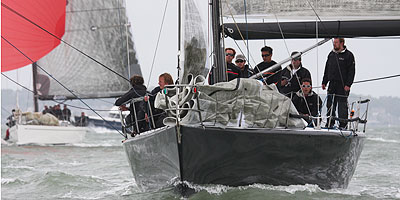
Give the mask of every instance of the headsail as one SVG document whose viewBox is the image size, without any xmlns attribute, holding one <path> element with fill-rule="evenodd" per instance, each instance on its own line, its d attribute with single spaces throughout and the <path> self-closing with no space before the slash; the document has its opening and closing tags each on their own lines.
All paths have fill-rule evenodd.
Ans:
<svg viewBox="0 0 400 200">
<path fill-rule="evenodd" d="M 207 43 L 205 29 L 206 25 L 206 21 L 201 17 L 202 15 L 198 5 L 201 1 L 187 0 L 183 1 L 183 5 L 182 9 L 183 13 L 182 23 L 183 27 L 182 31 L 181 54 L 181 64 L 183 64 L 183 73 L 180 73 L 180 77 L 181 83 L 190 83 L 186 79 L 189 73 L 195 76 L 200 75 L 206 76 L 208 69 L 206 66 L 207 58 Z"/>
<path fill-rule="evenodd" d="M 125 2 L 120 0 L 69 0 L 66 9 L 66 29 L 64 37 L 62 39 L 74 47 L 80 50 L 129 80 L 129 74 L 142 74 L 139 66 L 130 31 L 126 29 L 128 21 L 126 15 Z M 113 97 L 119 96 L 130 89 L 130 85 L 127 80 L 114 73 L 67 45 L 63 43 L 36 63 L 71 90 L 80 98 L 90 98 Z M 39 69 L 36 75 L 38 92 L 41 99 L 50 99 L 59 97 L 71 99 L 75 97 L 52 79 L 44 72 Z M 128 54 L 129 56 L 129 67 L 128 64 Z"/>
<path fill-rule="evenodd" d="M 1 71 L 3 72 L 20 68 L 32 63 L 32 61 L 36 61 L 48 53 L 61 43 L 59 40 L 43 30 L 44 29 L 60 38 L 63 36 L 65 28 L 65 22 L 66 0 L 39 0 L 24 0 L 23 2 L 15 0 L 3 0 L 1 3 L 1 34 L 2 38 L 1 43 Z"/>
</svg>

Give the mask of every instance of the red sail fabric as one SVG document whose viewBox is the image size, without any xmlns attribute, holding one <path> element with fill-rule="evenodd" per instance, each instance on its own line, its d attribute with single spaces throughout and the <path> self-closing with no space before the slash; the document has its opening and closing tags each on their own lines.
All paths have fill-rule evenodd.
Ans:
<svg viewBox="0 0 400 200">
<path fill-rule="evenodd" d="M 44 56 L 60 44 L 60 40 L 46 32 L 47 31 L 60 38 L 64 35 L 65 29 L 65 24 L 66 0 L 1 0 L 1 72 L 12 70 L 25 66 L 32 63 L 26 56 L 35 62 Z M 17 47 L 22 53 L 18 52 Z M 20 16 L 14 12 L 20 13 Z M 38 26 L 34 25 L 33 23 L 37 24 Z"/>
</svg>

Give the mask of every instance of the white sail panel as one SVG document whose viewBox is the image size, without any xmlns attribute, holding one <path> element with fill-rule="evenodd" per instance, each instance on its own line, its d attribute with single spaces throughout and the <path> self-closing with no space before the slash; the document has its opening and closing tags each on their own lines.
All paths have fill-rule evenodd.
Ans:
<svg viewBox="0 0 400 200">
<path fill-rule="evenodd" d="M 206 1 L 200 2 L 202 1 L 187 0 L 182 2 L 183 3 L 182 12 L 182 22 L 181 56 L 180 58 L 183 65 L 183 72 L 180 73 L 180 77 L 181 83 L 188 83 L 187 76 L 192 73 L 194 76 L 201 75 L 205 76 L 208 72 L 207 63 L 207 44 L 206 35 L 205 31 L 207 27 L 207 21 L 201 16 L 207 16 L 200 9 L 205 7 L 200 4 L 208 3 Z M 205 9 L 208 9 L 206 4 Z M 207 14 L 207 10 L 205 11 Z"/>
<path fill-rule="evenodd" d="M 129 80 L 130 75 L 137 74 L 141 75 L 140 67 L 137 60 L 131 33 L 127 27 L 128 20 L 126 16 L 125 2 L 121 0 L 67 0 L 65 33 L 62 39 L 69 44 L 111 69 L 107 69 L 66 44 L 62 43 L 55 49 L 46 56 L 37 62 L 39 66 L 49 73 L 69 89 L 73 91 L 80 98 L 88 98 L 111 97 L 119 96 L 131 88 L 128 81 L 116 74 L 117 73 Z M 68 98 L 75 98 L 72 94 L 55 81 L 39 68 L 37 76 L 37 80 L 38 92 L 41 99 L 50 99 L 56 96 L 60 96 Z M 128 63 L 128 54 L 129 56 L 129 66 Z M 127 47 L 128 42 L 129 52 Z"/>
</svg>

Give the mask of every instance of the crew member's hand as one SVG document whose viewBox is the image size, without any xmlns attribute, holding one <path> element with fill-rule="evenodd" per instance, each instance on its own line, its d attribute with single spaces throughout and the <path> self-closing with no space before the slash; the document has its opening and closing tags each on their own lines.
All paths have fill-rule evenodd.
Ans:
<svg viewBox="0 0 400 200">
<path fill-rule="evenodd" d="M 326 85 L 324 84 L 322 84 L 322 89 L 325 90 L 326 89 Z"/>
<path fill-rule="evenodd" d="M 282 81 L 281 79 L 281 86 L 286 86 L 288 83 L 287 79 L 283 79 Z"/>
<path fill-rule="evenodd" d="M 121 111 L 127 111 L 129 109 L 124 105 L 122 105 L 119 107 Z"/>
<path fill-rule="evenodd" d="M 149 120 L 147 113 L 145 113 L 145 120 L 148 124 Z"/>
<path fill-rule="evenodd" d="M 344 89 L 346 92 L 350 91 L 350 87 L 349 86 L 345 86 Z"/>
</svg>

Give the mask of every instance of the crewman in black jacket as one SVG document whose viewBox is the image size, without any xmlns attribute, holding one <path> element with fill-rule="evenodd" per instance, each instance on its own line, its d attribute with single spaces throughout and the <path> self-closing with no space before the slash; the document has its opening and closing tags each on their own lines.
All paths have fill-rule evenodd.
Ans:
<svg viewBox="0 0 400 200">
<path fill-rule="evenodd" d="M 272 61 L 273 50 L 270 46 L 266 46 L 261 49 L 261 54 L 263 61 L 255 66 L 254 69 L 254 73 L 256 74 L 276 64 L 277 64 L 273 59 Z M 266 84 L 272 84 L 272 83 L 276 85 L 278 90 L 280 90 L 281 84 L 281 68 L 279 67 L 280 68 L 276 68 L 276 70 L 268 72 L 264 72 L 263 75 L 264 81 L 265 79 Z"/>
<path fill-rule="evenodd" d="M 334 38 L 333 43 L 334 49 L 329 53 L 325 68 L 322 84 L 322 89 L 325 90 L 328 83 L 329 83 L 328 91 L 327 108 L 327 116 L 329 116 L 332 112 L 332 116 L 336 116 L 336 105 L 338 105 L 338 114 L 339 118 L 344 119 L 348 119 L 348 109 L 347 100 L 350 90 L 352 84 L 353 84 L 355 73 L 355 61 L 353 53 L 349 51 L 346 47 L 344 38 Z M 347 123 L 344 121 L 340 121 L 339 128 L 346 128 Z M 328 120 L 327 127 L 333 127 L 334 121 Z"/>
<path fill-rule="evenodd" d="M 297 54 L 299 54 L 299 52 L 292 52 L 291 56 L 292 56 L 291 64 L 282 70 L 281 90 L 280 91 L 281 93 L 290 97 L 291 93 L 295 93 L 300 90 L 301 80 L 305 78 L 307 78 L 311 80 L 311 75 L 308 69 L 304 68 L 301 61 L 301 56 L 293 57 Z"/>
<path fill-rule="evenodd" d="M 322 106 L 322 101 L 321 99 L 312 89 L 311 79 L 307 78 L 303 78 L 301 81 L 301 90 L 300 90 L 293 95 L 292 101 L 300 115 L 317 117 L 318 116 L 318 112 L 321 108 Z M 310 126 L 313 126 L 312 121 L 311 119 L 307 118 L 306 119 Z M 313 121 L 316 122 L 316 120 Z"/>
<path fill-rule="evenodd" d="M 241 75 L 241 70 L 236 65 L 232 63 L 233 59 L 235 58 L 236 52 L 233 48 L 226 48 L 225 51 L 225 56 L 227 67 L 226 71 L 227 77 L 227 81 L 230 81 L 234 79 L 239 78 L 243 75 Z M 214 69 L 212 68 L 209 73 L 209 76 L 208 81 L 210 85 L 214 84 L 214 75 L 213 71 Z"/>
<path fill-rule="evenodd" d="M 240 54 L 237 54 L 235 62 L 237 67 L 240 69 L 241 73 L 241 78 L 247 78 L 251 77 L 254 73 L 252 69 L 246 63 L 246 59 L 244 55 Z"/>
<path fill-rule="evenodd" d="M 134 135 L 148 130 L 148 126 L 145 120 L 146 106 L 146 105 L 143 101 L 139 101 L 134 103 L 138 124 L 139 130 L 137 130 L 135 122 L 135 116 L 133 106 L 131 103 L 129 107 L 130 113 L 125 119 L 126 124 L 129 126 L 133 126 L 133 130 L 136 132 L 132 134 Z M 115 105 L 125 107 L 124 105 L 128 103 L 130 103 L 133 98 L 143 97 L 145 96 L 147 92 L 147 88 L 142 84 L 144 84 L 144 80 L 142 76 L 138 75 L 134 75 L 130 78 L 130 82 L 132 86 L 132 87 L 129 91 L 122 96 L 116 100 Z"/>
</svg>

